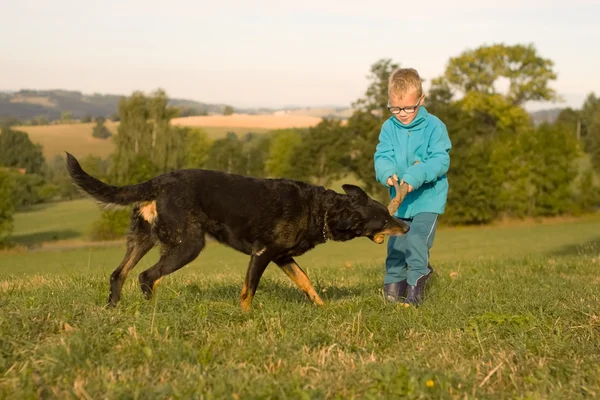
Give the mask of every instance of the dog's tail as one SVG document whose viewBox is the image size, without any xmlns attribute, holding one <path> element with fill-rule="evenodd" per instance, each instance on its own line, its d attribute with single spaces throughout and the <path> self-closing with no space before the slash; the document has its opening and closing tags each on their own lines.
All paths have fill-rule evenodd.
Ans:
<svg viewBox="0 0 600 400">
<path fill-rule="evenodd" d="M 118 205 L 123 206 L 135 203 L 154 200 L 155 196 L 152 181 L 147 181 L 139 184 L 122 186 L 121 187 L 109 185 L 90 175 L 84 171 L 75 157 L 66 151 L 67 161 L 67 170 L 74 184 L 90 195 L 100 203 L 106 206 L 113 205 Z"/>
</svg>

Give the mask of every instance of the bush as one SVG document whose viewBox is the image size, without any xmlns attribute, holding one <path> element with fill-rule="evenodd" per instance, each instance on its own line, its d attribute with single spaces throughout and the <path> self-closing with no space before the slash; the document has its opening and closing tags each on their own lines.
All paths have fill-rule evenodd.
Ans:
<svg viewBox="0 0 600 400">
<path fill-rule="evenodd" d="M 129 207 L 123 209 L 107 210 L 102 213 L 100 219 L 96 221 L 92 227 L 90 234 L 90 240 L 97 241 L 116 240 L 125 237 L 128 232 L 131 212 L 131 208 Z"/>
</svg>

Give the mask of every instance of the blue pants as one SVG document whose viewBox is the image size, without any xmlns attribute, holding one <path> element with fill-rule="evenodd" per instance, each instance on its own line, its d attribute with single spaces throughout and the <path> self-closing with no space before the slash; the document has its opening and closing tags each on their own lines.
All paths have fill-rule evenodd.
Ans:
<svg viewBox="0 0 600 400">
<path fill-rule="evenodd" d="M 406 279 L 409 285 L 416 285 L 418 279 L 428 273 L 429 256 L 429 252 L 433 244 L 438 217 L 437 213 L 419 213 L 411 219 L 402 219 L 410 225 L 410 230 L 406 235 L 398 236 L 390 236 L 388 243 L 388 252 L 386 260 L 386 273 L 384 279 L 384 284 L 399 282 Z"/>
</svg>

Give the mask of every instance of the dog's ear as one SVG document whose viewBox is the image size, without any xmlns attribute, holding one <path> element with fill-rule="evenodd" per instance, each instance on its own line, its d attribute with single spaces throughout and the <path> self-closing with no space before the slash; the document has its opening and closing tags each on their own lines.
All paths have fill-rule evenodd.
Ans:
<svg viewBox="0 0 600 400">
<path fill-rule="evenodd" d="M 343 186 L 342 184 L 342 188 L 346 193 L 346 194 L 359 200 L 361 204 L 365 204 L 369 201 L 369 197 L 366 192 L 365 192 L 359 187 L 355 185 L 348 184 L 344 184 Z"/>
</svg>

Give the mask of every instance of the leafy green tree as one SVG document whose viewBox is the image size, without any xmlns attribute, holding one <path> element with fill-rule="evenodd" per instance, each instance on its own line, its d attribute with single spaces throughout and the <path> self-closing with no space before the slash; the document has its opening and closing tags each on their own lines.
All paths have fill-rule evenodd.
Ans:
<svg viewBox="0 0 600 400">
<path fill-rule="evenodd" d="M 185 144 L 184 148 L 185 152 L 184 159 L 183 168 L 203 168 L 208 158 L 213 143 L 205 131 L 199 128 L 187 128 L 180 128 L 184 130 L 185 134 Z"/>
<path fill-rule="evenodd" d="M 223 115 L 228 116 L 228 115 L 232 115 L 234 112 L 234 108 L 228 105 L 229 106 L 225 106 L 223 111 Z"/>
<path fill-rule="evenodd" d="M 356 101 L 353 105 L 354 108 L 369 112 L 374 112 L 378 114 L 381 119 L 390 114 L 387 109 L 388 99 L 389 78 L 394 70 L 401 66 L 390 59 L 380 59 L 371 66 L 370 71 L 367 77 L 369 84 L 364 96 Z"/>
<path fill-rule="evenodd" d="M 12 129 L 8 127 L 3 127 L 0 132 L 0 166 L 15 168 L 25 168 L 28 174 L 40 174 L 45 164 L 45 160 L 42 151 L 42 146 L 39 144 L 34 144 L 29 138 L 28 134 L 24 132 Z"/>
<path fill-rule="evenodd" d="M 373 159 L 382 123 L 391 115 L 387 109 L 389 78 L 392 72 L 400 66 L 389 59 L 380 59 L 371 66 L 368 78 L 369 84 L 364 96 L 353 103 L 354 113 L 348 120 L 347 129 L 350 145 L 349 155 L 350 159 L 349 169 L 363 184 L 364 189 L 380 200 L 385 201 L 389 198 L 386 188 L 379 184 L 375 179 Z"/>
<path fill-rule="evenodd" d="M 558 100 L 557 92 L 549 87 L 549 83 L 558 77 L 553 69 L 554 65 L 552 60 L 543 58 L 537 54 L 537 50 L 532 44 L 507 46 L 503 44 L 492 44 L 465 51 L 458 56 L 450 59 L 447 65 L 444 76 L 450 87 L 463 93 L 474 92 L 484 93 L 490 95 L 499 94 L 497 87 L 503 78 L 507 80 L 509 86 L 506 98 L 514 105 L 521 105 L 528 101 Z"/>
<path fill-rule="evenodd" d="M 493 165 L 490 160 L 494 139 L 482 137 L 473 141 L 472 145 L 453 150 L 452 155 L 451 167 L 448 173 L 449 189 L 446 211 L 443 220 L 449 224 L 484 224 L 492 222 L 498 216 L 498 205 L 496 200 L 500 189 L 498 183 L 493 177 Z"/>
<path fill-rule="evenodd" d="M 244 174 L 246 169 L 246 165 L 243 154 L 243 147 L 241 142 L 238 138 L 236 134 L 229 131 L 225 137 L 214 141 L 206 161 L 206 168 L 231 173 L 240 174 Z"/>
<path fill-rule="evenodd" d="M 119 120 L 118 135 L 114 137 L 116 148 L 111 161 L 111 166 L 107 179 L 109 183 L 120 185 L 140 183 L 162 173 L 182 168 L 186 161 L 186 155 L 185 142 L 186 130 L 171 125 L 171 119 L 177 116 L 178 112 L 176 108 L 168 106 L 168 98 L 165 92 L 160 89 L 148 96 L 136 90 L 130 97 L 122 97 L 119 103 Z M 120 237 L 127 229 L 129 222 L 129 208 L 121 210 L 105 211 L 93 229 L 92 237 L 105 239 L 113 237 Z"/>
<path fill-rule="evenodd" d="M 587 213 L 592 212 L 600 208 L 600 188 L 594 181 L 594 175 L 592 169 L 587 169 L 582 174 L 576 186 L 576 206 L 577 213 Z"/>
<path fill-rule="evenodd" d="M 291 170 L 291 176 L 298 179 L 312 182 L 319 185 L 325 186 L 329 185 L 332 181 L 340 178 L 349 172 L 349 155 L 351 147 L 350 138 L 350 132 L 339 120 L 335 119 L 325 118 L 317 125 L 308 129 L 307 133 L 303 136 L 300 145 L 296 148 L 295 163 L 295 168 Z"/>
<path fill-rule="evenodd" d="M 101 117 L 97 117 L 99 118 L 96 118 L 96 123 L 93 129 L 93 131 L 92 136 L 96 138 L 102 139 L 106 139 L 113 135 L 111 133 L 105 125 L 105 118 Z"/>
<path fill-rule="evenodd" d="M 600 97 L 597 97 L 592 91 L 587 97 L 584 103 L 580 112 L 582 122 L 581 133 L 582 138 L 586 138 L 589 130 L 593 123 L 595 116 L 596 112 L 600 109 Z"/>
<path fill-rule="evenodd" d="M 270 146 L 265 165 L 267 176 L 275 178 L 289 178 L 294 175 L 293 170 L 297 164 L 294 157 L 302 139 L 302 134 L 305 130 L 297 129 L 282 129 L 272 133 Z"/>
<path fill-rule="evenodd" d="M 152 178 L 155 174 L 181 168 L 185 161 L 185 151 L 184 146 L 185 130 L 172 127 L 170 123 L 171 119 L 177 115 L 177 109 L 168 106 L 168 99 L 164 91 L 158 90 L 152 96 L 146 97 L 142 92 L 135 92 L 128 98 L 122 98 L 119 104 L 119 113 L 120 123 L 118 129 L 118 134 L 114 138 L 116 146 L 112 168 L 111 180 L 118 184 L 139 183 L 132 180 L 134 175 L 144 180 Z M 140 170 L 135 162 L 140 157 L 150 161 L 155 167 L 142 169 L 150 175 L 140 177 Z"/>
<path fill-rule="evenodd" d="M 535 216 L 555 216 L 569 213 L 573 206 L 573 200 L 572 184 L 577 174 L 578 167 L 576 162 L 580 154 L 576 138 L 571 132 L 563 130 L 560 126 L 554 126 L 547 124 L 543 124 L 536 130 L 535 141 L 535 147 L 531 153 L 532 162 L 536 162 L 532 170 L 532 181 L 535 191 L 536 209 Z M 537 158 L 538 162 L 533 161 Z"/>
<path fill-rule="evenodd" d="M 14 182 L 13 193 L 13 200 L 16 209 L 21 209 L 42 203 L 47 200 L 44 191 L 44 186 L 46 183 L 45 179 L 40 175 L 36 174 L 30 174 L 12 173 Z"/>
<path fill-rule="evenodd" d="M 265 164 L 268 156 L 271 139 L 269 135 L 251 133 L 247 133 L 242 139 L 242 149 L 245 166 L 244 176 L 265 177 L 266 173 L 266 168 Z"/>
<path fill-rule="evenodd" d="M 70 111 L 66 111 L 61 114 L 61 122 L 66 123 L 71 123 L 72 121 L 72 114 Z"/>
<path fill-rule="evenodd" d="M 13 216 L 15 208 L 13 192 L 14 182 L 10 174 L 4 171 L 0 170 L 0 247 L 1 247 L 7 244 L 13 230 Z"/>
<path fill-rule="evenodd" d="M 587 131 L 586 136 L 586 148 L 591 158 L 592 164 L 597 173 L 600 173 L 600 107 L 598 107 L 593 115 L 589 119 Z"/>
</svg>

